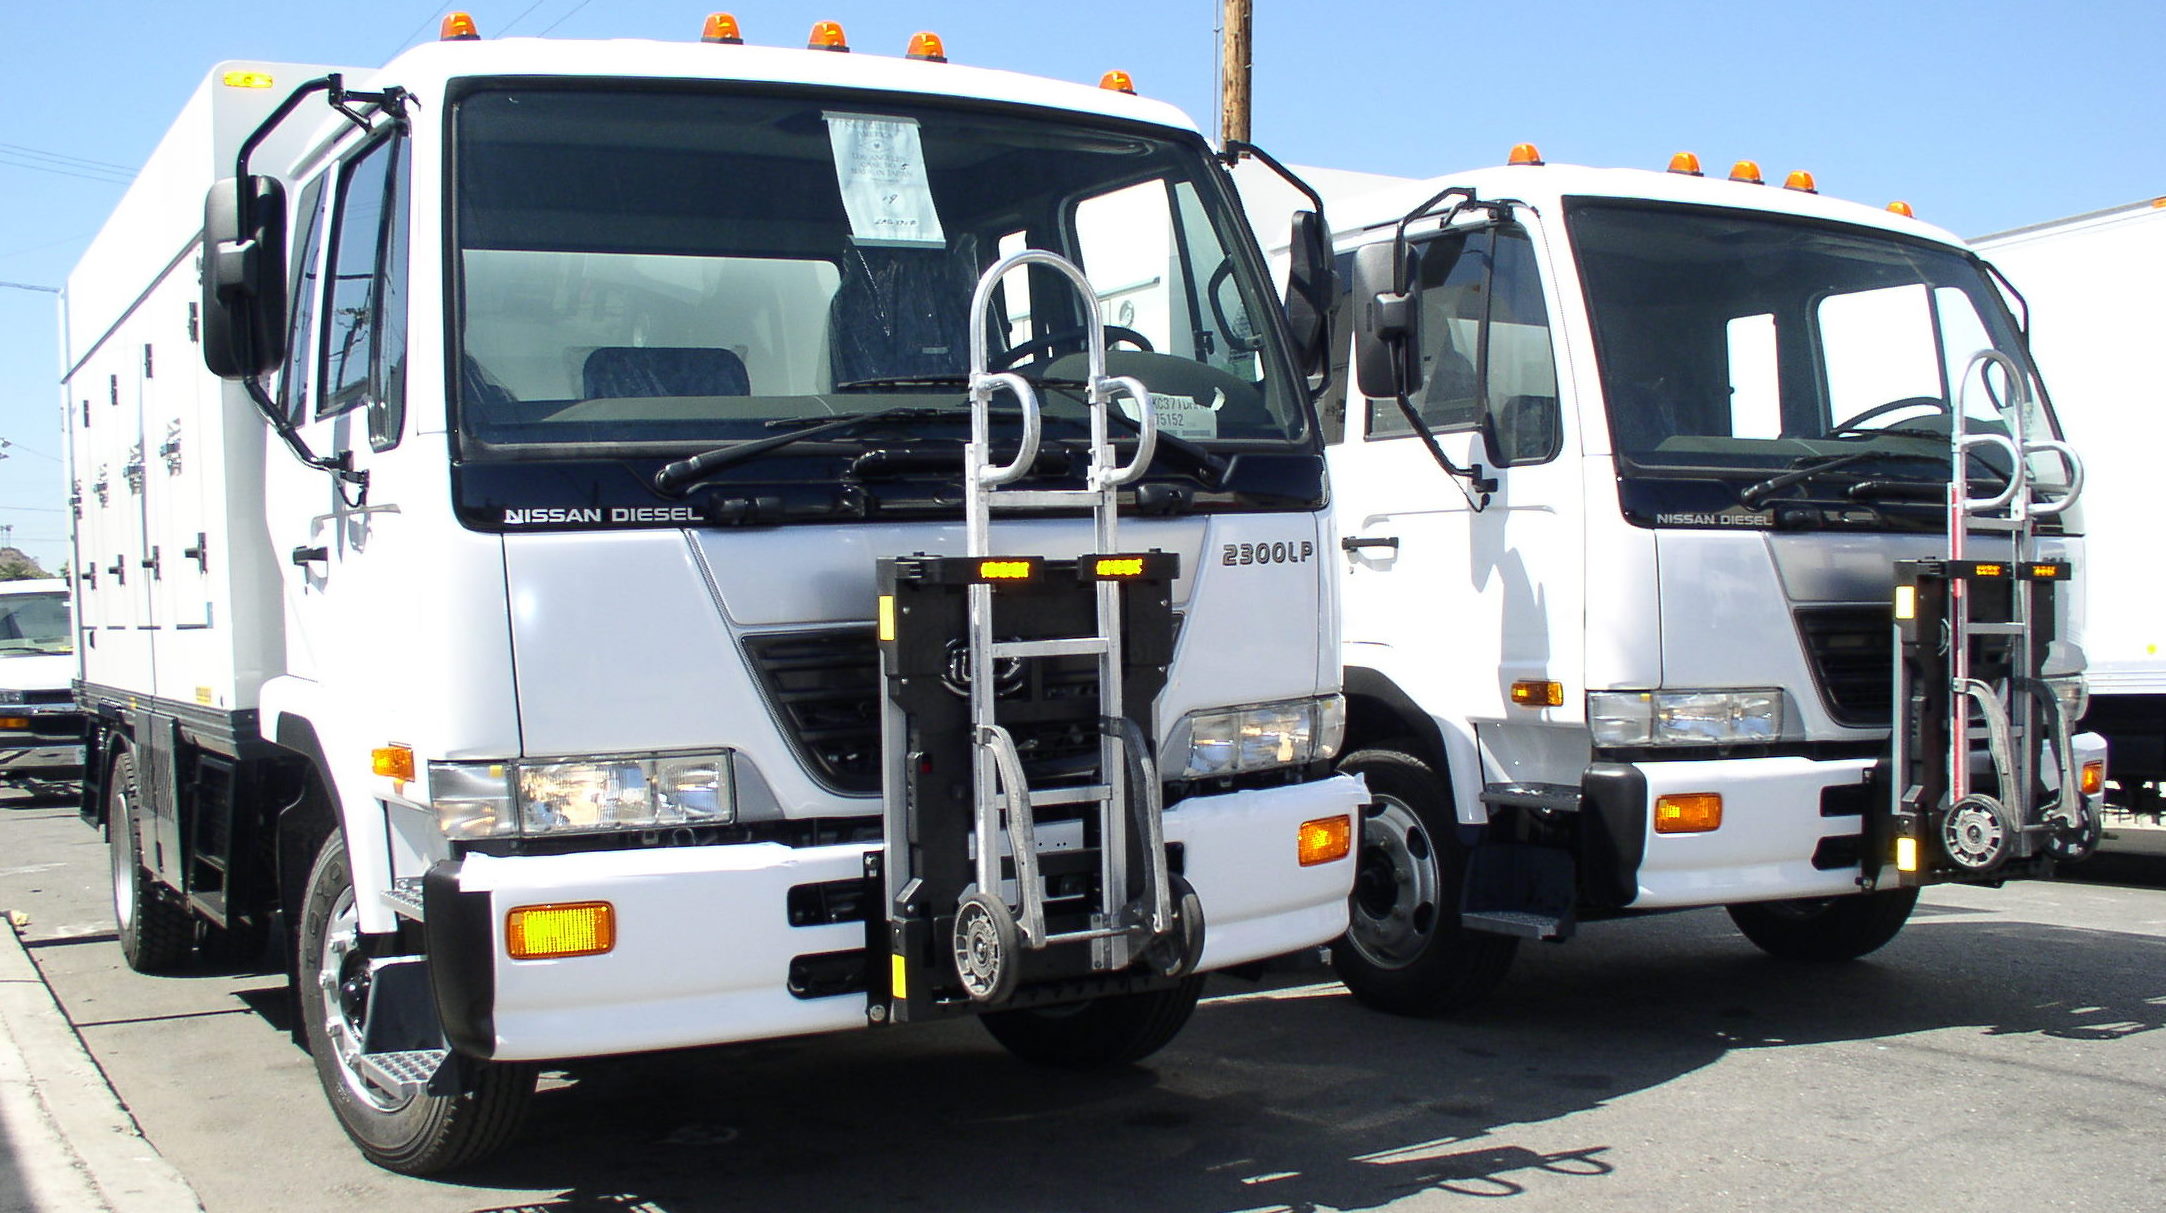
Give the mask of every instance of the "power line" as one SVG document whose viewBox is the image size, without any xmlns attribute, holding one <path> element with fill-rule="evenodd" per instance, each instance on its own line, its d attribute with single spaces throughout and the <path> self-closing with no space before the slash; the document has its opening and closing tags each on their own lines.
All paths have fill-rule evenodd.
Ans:
<svg viewBox="0 0 2166 1213">
<path fill-rule="evenodd" d="M 571 17 L 575 15 L 589 4 L 592 0 L 579 0 L 581 1 L 550 25 L 542 30 L 540 36 L 546 36 Z"/>
<path fill-rule="evenodd" d="M 509 36 L 512 30 L 529 15 L 542 5 L 547 0 L 534 0 L 531 4 L 499 30 L 499 36 Z"/>
<path fill-rule="evenodd" d="M 436 20 L 455 0 L 445 0 L 445 2 L 437 6 L 431 14 L 414 27 L 392 50 L 391 54 L 395 55 L 413 43 L 414 39 L 425 31 L 431 22 Z"/>
<path fill-rule="evenodd" d="M 132 173 L 127 175 L 110 173 L 105 170 L 78 171 L 39 162 L 11 158 L 12 154 L 0 150 L 0 164 L 13 167 L 111 184 L 126 184 L 133 180 Z"/>
<path fill-rule="evenodd" d="M 11 152 L 78 167 L 111 170 L 133 174 L 134 170 L 131 166 L 43 150 L 15 144 L 0 142 L 0 150 Z"/>
</svg>

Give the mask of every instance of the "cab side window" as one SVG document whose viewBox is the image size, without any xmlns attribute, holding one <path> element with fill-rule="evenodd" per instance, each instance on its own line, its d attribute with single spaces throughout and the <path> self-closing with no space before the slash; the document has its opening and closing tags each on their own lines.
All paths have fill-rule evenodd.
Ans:
<svg viewBox="0 0 2166 1213">
<path fill-rule="evenodd" d="M 1421 384 L 1407 401 L 1434 432 L 1473 430 L 1486 420 L 1495 430 L 1502 465 L 1544 462 L 1556 454 L 1560 440 L 1555 362 L 1546 309 L 1530 239 L 1516 226 L 1444 234 L 1418 245 L 1421 319 Z M 1414 432 L 1394 400 L 1370 400 L 1368 421 L 1370 438 L 1398 437 Z"/>
<path fill-rule="evenodd" d="M 328 418 L 367 403 L 371 445 L 380 450 L 396 444 L 403 413 L 405 350 L 406 200 L 403 185 L 405 140 L 386 138 L 346 164 L 338 181 L 329 255 L 330 279 L 326 293 L 320 386 L 315 415 Z"/>
</svg>

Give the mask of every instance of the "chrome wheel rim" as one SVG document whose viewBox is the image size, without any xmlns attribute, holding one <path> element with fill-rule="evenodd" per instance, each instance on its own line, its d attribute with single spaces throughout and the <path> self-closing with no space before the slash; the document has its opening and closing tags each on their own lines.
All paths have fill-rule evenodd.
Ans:
<svg viewBox="0 0 2166 1213">
<path fill-rule="evenodd" d="M 367 957 L 362 947 L 355 895 L 349 886 L 340 892 L 325 927 L 316 979 L 321 995 L 321 1025 L 325 1041 L 347 1090 L 357 1099 L 380 1113 L 396 1113 L 412 1102 L 414 1095 L 381 1088 L 367 1079 L 358 1063 L 363 1050 L 370 975 Z"/>
<path fill-rule="evenodd" d="M 125 790 L 117 777 L 119 772 L 116 766 L 114 787 L 109 794 L 109 863 L 117 931 L 123 938 L 131 935 L 134 929 L 135 899 L 136 842 Z"/>
<path fill-rule="evenodd" d="M 1380 968 L 1401 968 L 1415 961 L 1430 944 L 1439 928 L 1442 875 L 1434 839 L 1411 806 L 1395 797 L 1377 794 L 1365 811 L 1353 894 L 1350 899 L 1348 942 L 1361 957 Z"/>
</svg>

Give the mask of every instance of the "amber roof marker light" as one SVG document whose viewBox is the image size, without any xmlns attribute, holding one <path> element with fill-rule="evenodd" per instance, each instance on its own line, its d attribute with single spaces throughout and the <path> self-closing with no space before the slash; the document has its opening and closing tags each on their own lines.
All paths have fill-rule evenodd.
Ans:
<svg viewBox="0 0 2166 1213">
<path fill-rule="evenodd" d="M 1698 177 L 1704 176 L 1700 160 L 1696 154 L 1688 151 L 1681 151 L 1672 155 L 1667 172 Z"/>
<path fill-rule="evenodd" d="M 1804 170 L 1796 170 L 1787 175 L 1784 188 L 1807 193 L 1817 193 L 1816 183 L 1812 174 Z"/>
<path fill-rule="evenodd" d="M 808 39 L 807 49 L 832 51 L 846 53 L 850 50 L 842 25 L 838 22 L 829 20 L 815 22 Z"/>
<path fill-rule="evenodd" d="M 913 60 L 941 63 L 948 62 L 943 41 L 938 34 L 928 31 L 920 31 L 912 36 L 908 44 L 906 57 Z"/>
<path fill-rule="evenodd" d="M 1734 165 L 1729 176 L 1729 180 L 1758 185 L 1765 183 L 1758 163 L 1751 160 L 1739 160 Z"/>
<path fill-rule="evenodd" d="M 1136 93 L 1134 82 L 1129 73 L 1115 68 L 1104 73 L 1100 79 L 1098 87 L 1131 95 Z"/>
<path fill-rule="evenodd" d="M 439 41 L 476 40 L 480 38 L 475 21 L 470 14 L 462 11 L 456 11 L 447 14 L 441 19 Z"/>
<path fill-rule="evenodd" d="M 702 42 L 719 44 L 742 45 L 743 39 L 739 23 L 733 14 L 726 12 L 714 12 L 706 18 L 701 37 Z"/>
<path fill-rule="evenodd" d="M 1507 163 L 1511 165 L 1528 166 L 1540 166 L 1545 163 L 1536 145 L 1529 143 L 1520 143 L 1513 146 L 1509 154 Z"/>
</svg>

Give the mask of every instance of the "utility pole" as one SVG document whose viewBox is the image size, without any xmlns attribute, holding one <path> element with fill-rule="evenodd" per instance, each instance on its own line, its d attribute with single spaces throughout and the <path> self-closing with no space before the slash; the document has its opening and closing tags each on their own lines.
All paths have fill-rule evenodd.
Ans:
<svg viewBox="0 0 2166 1213">
<path fill-rule="evenodd" d="M 1250 87 L 1252 8 L 1251 0 L 1223 0 L 1222 68 L 1221 77 L 1221 147 L 1235 141 L 1248 142 L 1251 136 L 1250 117 Z"/>
</svg>

